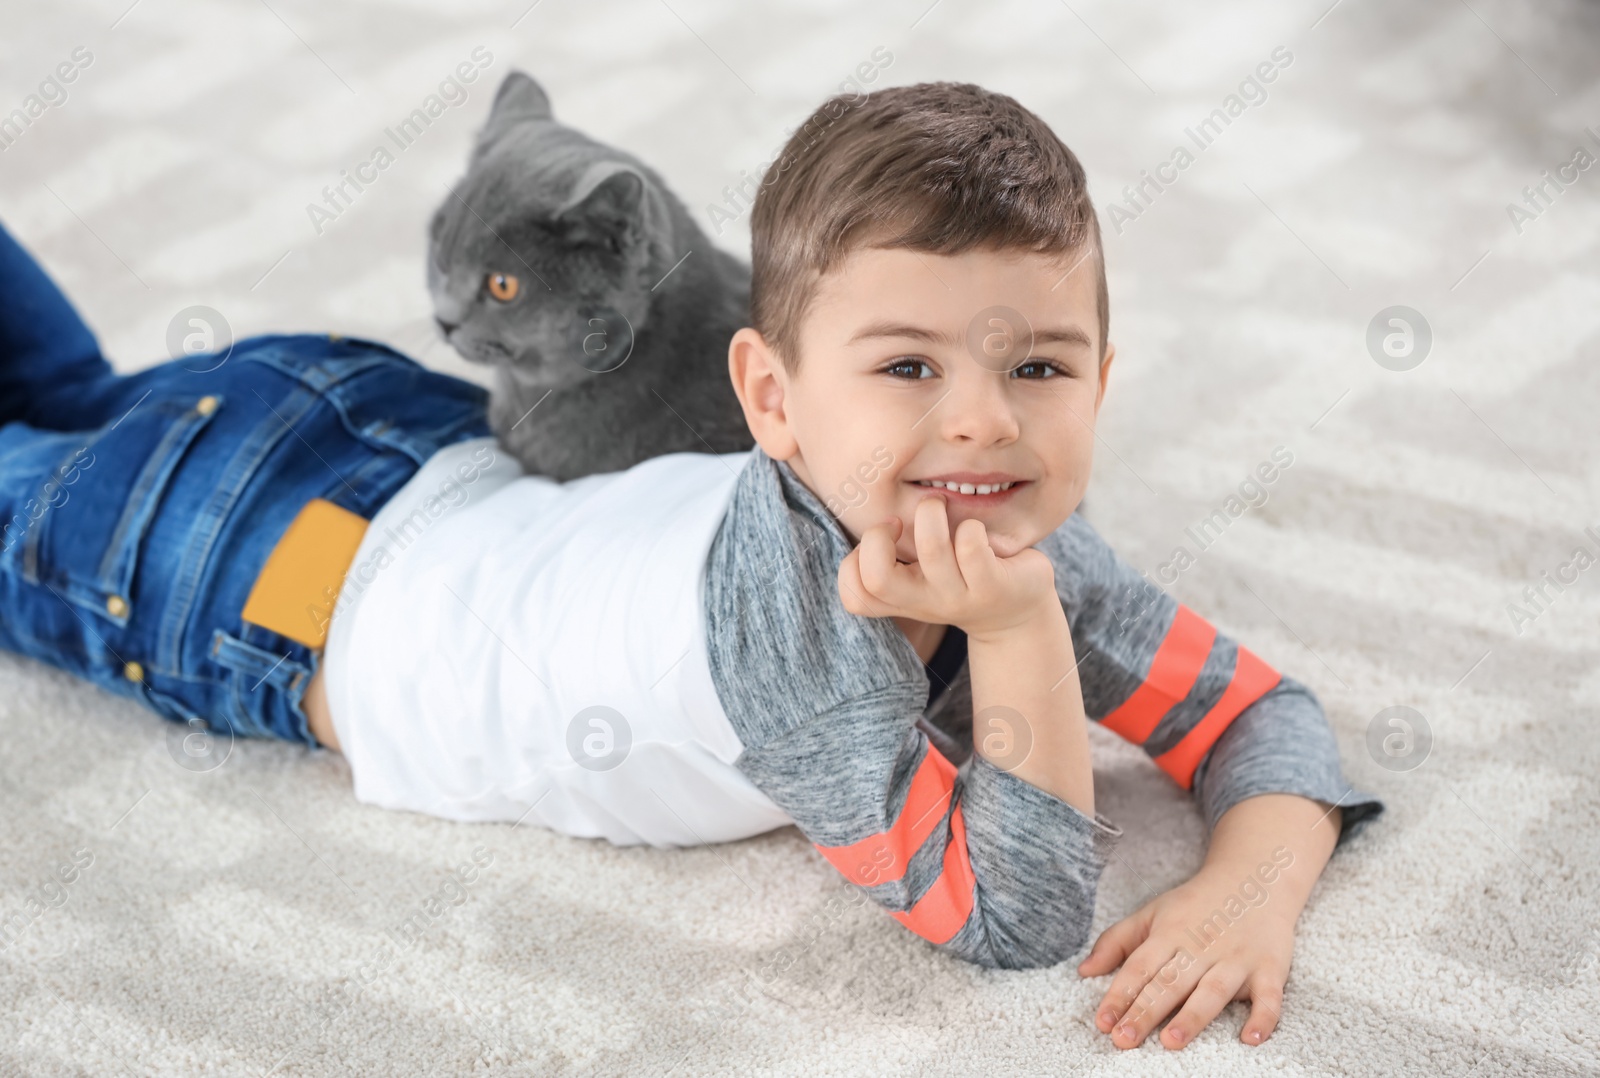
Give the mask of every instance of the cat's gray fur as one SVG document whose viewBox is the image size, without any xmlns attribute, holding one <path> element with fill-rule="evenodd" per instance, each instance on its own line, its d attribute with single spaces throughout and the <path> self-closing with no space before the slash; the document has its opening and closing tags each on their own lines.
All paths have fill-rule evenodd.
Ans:
<svg viewBox="0 0 1600 1078">
<path fill-rule="evenodd" d="M 498 439 L 532 473 L 565 479 L 626 468 L 648 458 L 672 452 L 734 452 L 754 445 L 727 375 L 728 340 L 748 319 L 749 265 L 715 247 L 655 172 L 632 156 L 555 121 L 545 92 L 530 76 L 514 70 L 502 82 L 465 174 L 431 221 L 428 281 L 436 319 L 448 342 L 467 360 L 496 368 L 488 419 Z M 492 298 L 485 283 L 490 272 L 516 275 L 521 291 L 507 304 Z"/>
</svg>

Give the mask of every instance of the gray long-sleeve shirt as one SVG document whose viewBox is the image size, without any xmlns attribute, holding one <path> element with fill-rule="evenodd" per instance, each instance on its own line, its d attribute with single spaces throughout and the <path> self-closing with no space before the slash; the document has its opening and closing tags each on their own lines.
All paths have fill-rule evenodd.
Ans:
<svg viewBox="0 0 1600 1078">
<path fill-rule="evenodd" d="M 851 615 L 838 599 L 837 569 L 855 543 L 791 468 L 756 449 L 740 475 L 707 561 L 705 604 L 709 666 L 718 697 L 744 749 L 735 766 L 792 818 L 825 859 L 911 930 L 952 955 L 990 967 L 1023 968 L 1052 965 L 1074 955 L 1088 939 L 1098 881 L 1122 832 L 1101 814 L 1090 816 L 972 751 L 970 679 L 965 669 L 931 704 L 925 666 L 893 621 Z M 1342 844 L 1385 807 L 1379 799 L 1351 788 L 1342 775 L 1335 741 L 1314 693 L 1273 669 L 1124 563 L 1080 514 L 1036 544 L 1054 565 L 1056 587 L 1070 627 L 1087 716 L 1142 747 L 1179 784 L 1193 791 L 1210 829 L 1234 803 L 1261 793 L 1288 792 L 1340 806 Z"/>
</svg>

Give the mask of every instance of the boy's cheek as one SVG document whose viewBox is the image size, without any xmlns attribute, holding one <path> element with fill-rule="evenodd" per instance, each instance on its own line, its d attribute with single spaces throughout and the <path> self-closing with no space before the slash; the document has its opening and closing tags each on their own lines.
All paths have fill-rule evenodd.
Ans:
<svg viewBox="0 0 1600 1078">
<path fill-rule="evenodd" d="M 853 544 L 859 544 L 863 533 L 876 521 L 865 508 L 852 510 L 842 505 L 835 499 L 825 500 L 825 505 L 841 526 Z"/>
</svg>

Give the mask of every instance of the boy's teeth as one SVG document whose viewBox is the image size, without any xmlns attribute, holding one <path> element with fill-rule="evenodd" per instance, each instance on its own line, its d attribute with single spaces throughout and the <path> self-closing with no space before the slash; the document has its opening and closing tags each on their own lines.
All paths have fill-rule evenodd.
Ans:
<svg viewBox="0 0 1600 1078">
<path fill-rule="evenodd" d="M 984 495 L 1009 489 L 1014 485 L 1014 481 L 994 484 L 960 484 L 951 482 L 932 480 L 917 481 L 919 485 L 946 489 L 965 494 L 975 494 Z"/>
</svg>

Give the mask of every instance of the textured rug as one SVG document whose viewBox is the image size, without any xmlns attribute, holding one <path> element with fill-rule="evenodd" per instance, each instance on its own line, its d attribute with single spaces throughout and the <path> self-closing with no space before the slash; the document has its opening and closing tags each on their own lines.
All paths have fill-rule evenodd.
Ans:
<svg viewBox="0 0 1600 1078">
<path fill-rule="evenodd" d="M 278 744 L 237 743 L 224 766 L 198 774 L 178 766 L 162 719 L 33 662 L 0 654 L 0 918 L 19 930 L 0 954 L 0 1073 L 45 1075 L 1182 1074 L 1600 1075 L 1600 748 L 1600 574 L 1574 558 L 1600 531 L 1600 171 L 1572 164 L 1600 154 L 1600 6 L 1568 0 L 1534 9 L 1501 0 L 1128 5 L 910 0 L 892 4 L 379 0 L 348 3 L 7 2 L 0 42 L 0 111 L 19 107 L 65 62 L 74 79 L 0 151 L 0 217 L 52 269 L 124 371 L 163 359 L 172 317 L 193 304 L 221 311 L 234 334 L 327 329 L 381 338 L 441 369 L 473 374 L 433 338 L 423 281 L 424 229 L 505 71 L 521 66 L 546 83 L 558 116 L 651 161 L 698 214 L 734 213 L 716 242 L 747 252 L 746 217 L 723 191 L 759 169 L 806 114 L 881 47 L 892 57 L 876 84 L 968 79 L 1010 93 L 1045 117 L 1086 164 L 1106 231 L 1118 359 L 1103 415 L 1089 515 L 1124 556 L 1322 698 L 1353 782 L 1386 798 L 1390 812 L 1336 854 L 1303 916 L 1280 1029 L 1259 1049 L 1237 1042 L 1246 1007 L 1235 1003 L 1188 1048 L 1117 1050 L 1090 1023 L 1108 977 L 1085 982 L 1071 968 L 993 973 L 948 961 L 852 894 L 795 829 L 692 851 L 625 850 L 519 827 L 462 825 L 357 805 L 343 762 Z M 1129 833 L 1098 894 L 1105 927 L 1193 872 L 1204 852 L 1195 809 L 1139 752 L 1094 729 L 1100 809 Z M 493 56 L 483 75 L 320 232 L 309 207 L 481 45 Z M 1294 463 L 1203 551 L 1187 535 L 1281 445 Z"/>
</svg>

